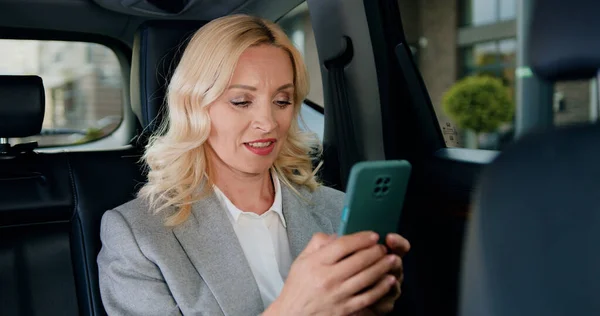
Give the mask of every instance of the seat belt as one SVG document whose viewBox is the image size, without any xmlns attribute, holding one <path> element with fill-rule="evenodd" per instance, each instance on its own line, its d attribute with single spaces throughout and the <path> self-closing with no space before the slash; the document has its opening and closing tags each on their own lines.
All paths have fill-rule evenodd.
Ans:
<svg viewBox="0 0 600 316">
<path fill-rule="evenodd" d="M 329 146 L 324 151 L 324 158 L 327 165 L 325 172 L 329 179 L 340 179 L 340 189 L 345 191 L 350 170 L 354 163 L 360 161 L 360 157 L 356 142 L 355 133 L 352 122 L 352 117 L 350 105 L 348 100 L 347 85 L 344 72 L 345 67 L 349 64 L 353 57 L 353 48 L 351 39 L 345 36 L 346 45 L 345 49 L 342 53 L 331 60 L 325 62 L 329 91 L 331 94 L 330 103 L 325 108 L 326 115 L 332 115 L 334 124 L 334 144 Z"/>
</svg>

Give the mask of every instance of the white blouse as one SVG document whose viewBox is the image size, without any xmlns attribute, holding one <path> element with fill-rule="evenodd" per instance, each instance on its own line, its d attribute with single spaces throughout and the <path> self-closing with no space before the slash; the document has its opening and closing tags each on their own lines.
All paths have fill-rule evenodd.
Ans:
<svg viewBox="0 0 600 316">
<path fill-rule="evenodd" d="M 284 281 L 288 274 L 292 261 L 286 229 L 286 223 L 282 211 L 282 202 L 281 185 L 275 172 L 271 172 L 275 190 L 275 199 L 269 210 L 260 216 L 254 213 L 240 210 L 215 186 L 215 193 L 226 209 L 234 229 L 258 286 L 265 309 L 277 298 L 283 287 Z"/>
</svg>

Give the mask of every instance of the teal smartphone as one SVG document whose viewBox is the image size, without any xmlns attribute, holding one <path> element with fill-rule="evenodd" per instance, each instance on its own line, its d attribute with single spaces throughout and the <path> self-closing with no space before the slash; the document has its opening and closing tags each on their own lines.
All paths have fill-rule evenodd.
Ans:
<svg viewBox="0 0 600 316">
<path fill-rule="evenodd" d="M 408 161 L 402 160 L 388 160 L 384 161 L 367 161 L 357 163 L 352 167 L 348 181 L 345 199 L 345 203 L 338 232 L 339 236 L 367 230 L 377 232 L 380 237 L 380 243 L 384 243 L 386 234 L 396 232 L 403 206 L 412 167 Z"/>
</svg>

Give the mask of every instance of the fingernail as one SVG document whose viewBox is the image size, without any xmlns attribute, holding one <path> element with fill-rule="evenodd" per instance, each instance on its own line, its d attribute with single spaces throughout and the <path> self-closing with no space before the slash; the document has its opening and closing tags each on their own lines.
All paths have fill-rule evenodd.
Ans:
<svg viewBox="0 0 600 316">
<path fill-rule="evenodd" d="M 379 240 L 379 235 L 376 233 L 372 233 L 370 237 L 372 239 L 370 240 L 377 241 Z"/>
<path fill-rule="evenodd" d="M 397 256 L 395 255 L 391 255 L 388 257 L 388 261 L 391 263 L 396 263 L 397 261 Z"/>
</svg>

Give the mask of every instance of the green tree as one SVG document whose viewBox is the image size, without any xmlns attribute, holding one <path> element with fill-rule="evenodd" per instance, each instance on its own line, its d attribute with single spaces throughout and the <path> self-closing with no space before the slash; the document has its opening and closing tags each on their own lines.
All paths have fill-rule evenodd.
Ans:
<svg viewBox="0 0 600 316">
<path fill-rule="evenodd" d="M 443 110 L 455 123 L 459 128 L 471 130 L 476 134 L 478 148 L 478 138 L 481 133 L 487 133 L 496 131 L 502 124 L 512 120 L 514 113 L 514 104 L 507 88 L 500 79 L 487 76 L 470 76 L 462 79 L 455 83 L 443 96 Z"/>
</svg>

